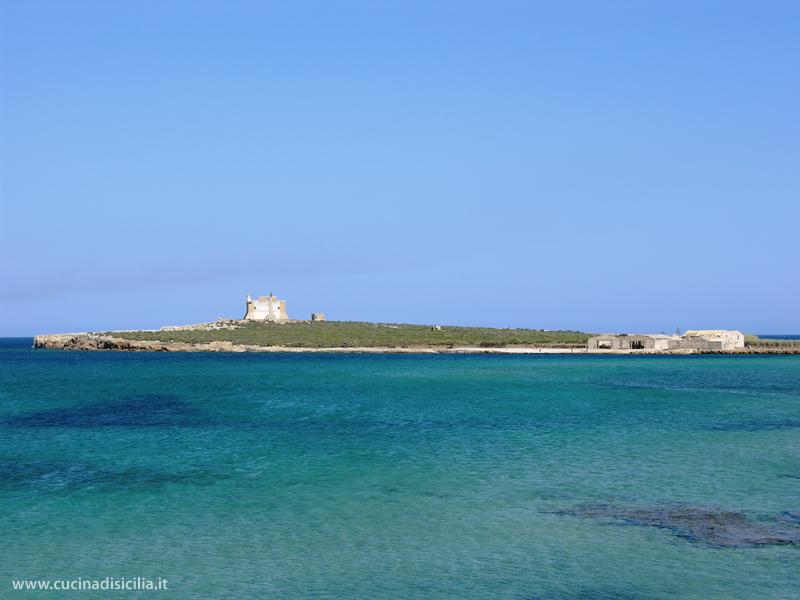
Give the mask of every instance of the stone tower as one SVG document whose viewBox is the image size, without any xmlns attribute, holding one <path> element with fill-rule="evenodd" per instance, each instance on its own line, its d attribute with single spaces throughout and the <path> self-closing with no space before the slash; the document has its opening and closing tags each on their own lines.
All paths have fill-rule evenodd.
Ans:
<svg viewBox="0 0 800 600">
<path fill-rule="evenodd" d="M 248 320 L 271 321 L 276 322 L 289 320 L 289 318 L 286 312 L 286 302 L 279 300 L 271 294 L 267 297 L 262 296 L 253 301 L 248 293 L 246 300 L 246 314 L 243 320 Z"/>
</svg>

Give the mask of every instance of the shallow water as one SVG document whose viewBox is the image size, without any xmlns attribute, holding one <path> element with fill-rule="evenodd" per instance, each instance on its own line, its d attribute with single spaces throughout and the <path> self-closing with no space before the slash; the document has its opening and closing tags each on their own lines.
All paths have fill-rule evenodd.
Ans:
<svg viewBox="0 0 800 600">
<path fill-rule="evenodd" d="M 0 597 L 42 597 L 46 593 L 11 591 L 11 580 L 143 577 L 169 579 L 169 592 L 106 592 L 104 596 L 199 598 L 509 598 L 522 599 L 799 598 L 800 545 L 718 546 L 659 522 L 654 526 L 613 515 L 721 512 L 740 524 L 800 529 L 800 429 L 800 356 L 604 357 L 600 356 L 169 354 L 36 351 L 6 342 L 0 352 L 0 522 L 3 534 Z M 581 516 L 597 506 L 616 507 L 604 516 Z M 81 597 L 104 597 L 103 593 L 81 592 Z"/>
</svg>

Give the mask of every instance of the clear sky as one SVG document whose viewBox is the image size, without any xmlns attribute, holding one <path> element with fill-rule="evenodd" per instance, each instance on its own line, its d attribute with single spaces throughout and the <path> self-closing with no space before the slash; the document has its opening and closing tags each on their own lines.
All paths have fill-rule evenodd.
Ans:
<svg viewBox="0 0 800 600">
<path fill-rule="evenodd" d="M 245 294 L 279 296 L 293 319 L 324 311 L 329 319 L 628 332 L 728 328 L 753 333 L 800 333 L 800 2 L 670 2 L 459 2 L 0 1 L 0 336 L 189 324 L 245 314 Z"/>
</svg>

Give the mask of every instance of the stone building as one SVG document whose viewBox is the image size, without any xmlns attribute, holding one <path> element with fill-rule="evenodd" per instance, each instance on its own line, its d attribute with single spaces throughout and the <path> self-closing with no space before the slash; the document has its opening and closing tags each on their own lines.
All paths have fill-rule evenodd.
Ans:
<svg viewBox="0 0 800 600">
<path fill-rule="evenodd" d="M 744 335 L 740 331 L 717 330 L 690 330 L 685 332 L 681 338 L 671 341 L 670 345 L 670 349 L 697 349 L 720 350 L 729 350 L 745 347 Z"/>
<path fill-rule="evenodd" d="M 589 338 L 588 343 L 588 350 L 732 350 L 736 348 L 745 348 L 744 335 L 738 331 L 716 330 L 692 330 L 685 332 L 683 336 L 675 335 L 670 336 L 663 334 L 606 334 Z"/>
<path fill-rule="evenodd" d="M 276 321 L 285 321 L 289 319 L 286 310 L 286 302 L 279 300 L 271 294 L 267 297 L 259 297 L 258 300 L 252 300 L 248 293 L 246 300 L 246 314 L 243 320 Z"/>
<path fill-rule="evenodd" d="M 604 349 L 615 350 L 667 350 L 669 347 L 670 336 L 662 334 L 645 335 L 643 334 L 607 334 L 588 338 L 588 350 L 600 350 Z"/>
</svg>

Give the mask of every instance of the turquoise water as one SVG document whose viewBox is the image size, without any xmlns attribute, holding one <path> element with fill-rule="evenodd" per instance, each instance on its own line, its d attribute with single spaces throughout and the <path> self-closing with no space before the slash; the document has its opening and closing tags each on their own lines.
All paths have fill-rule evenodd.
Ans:
<svg viewBox="0 0 800 600">
<path fill-rule="evenodd" d="M 800 510 L 800 356 L 609 357 L 556 355 L 520 356 L 452 356 L 90 353 L 28 350 L 30 339 L 16 345 L 7 340 L 0 352 L 0 524 L 3 528 L 0 597 L 349 598 L 747 599 L 800 598 L 800 545 L 719 548 L 662 528 L 630 525 L 618 519 L 571 516 L 552 511 L 602 504 L 633 508 L 685 505 L 737 510 L 758 523 L 793 521 L 784 512 Z M 11 580 L 137 578 L 168 579 L 169 591 L 67 592 L 13 591 Z"/>
</svg>

